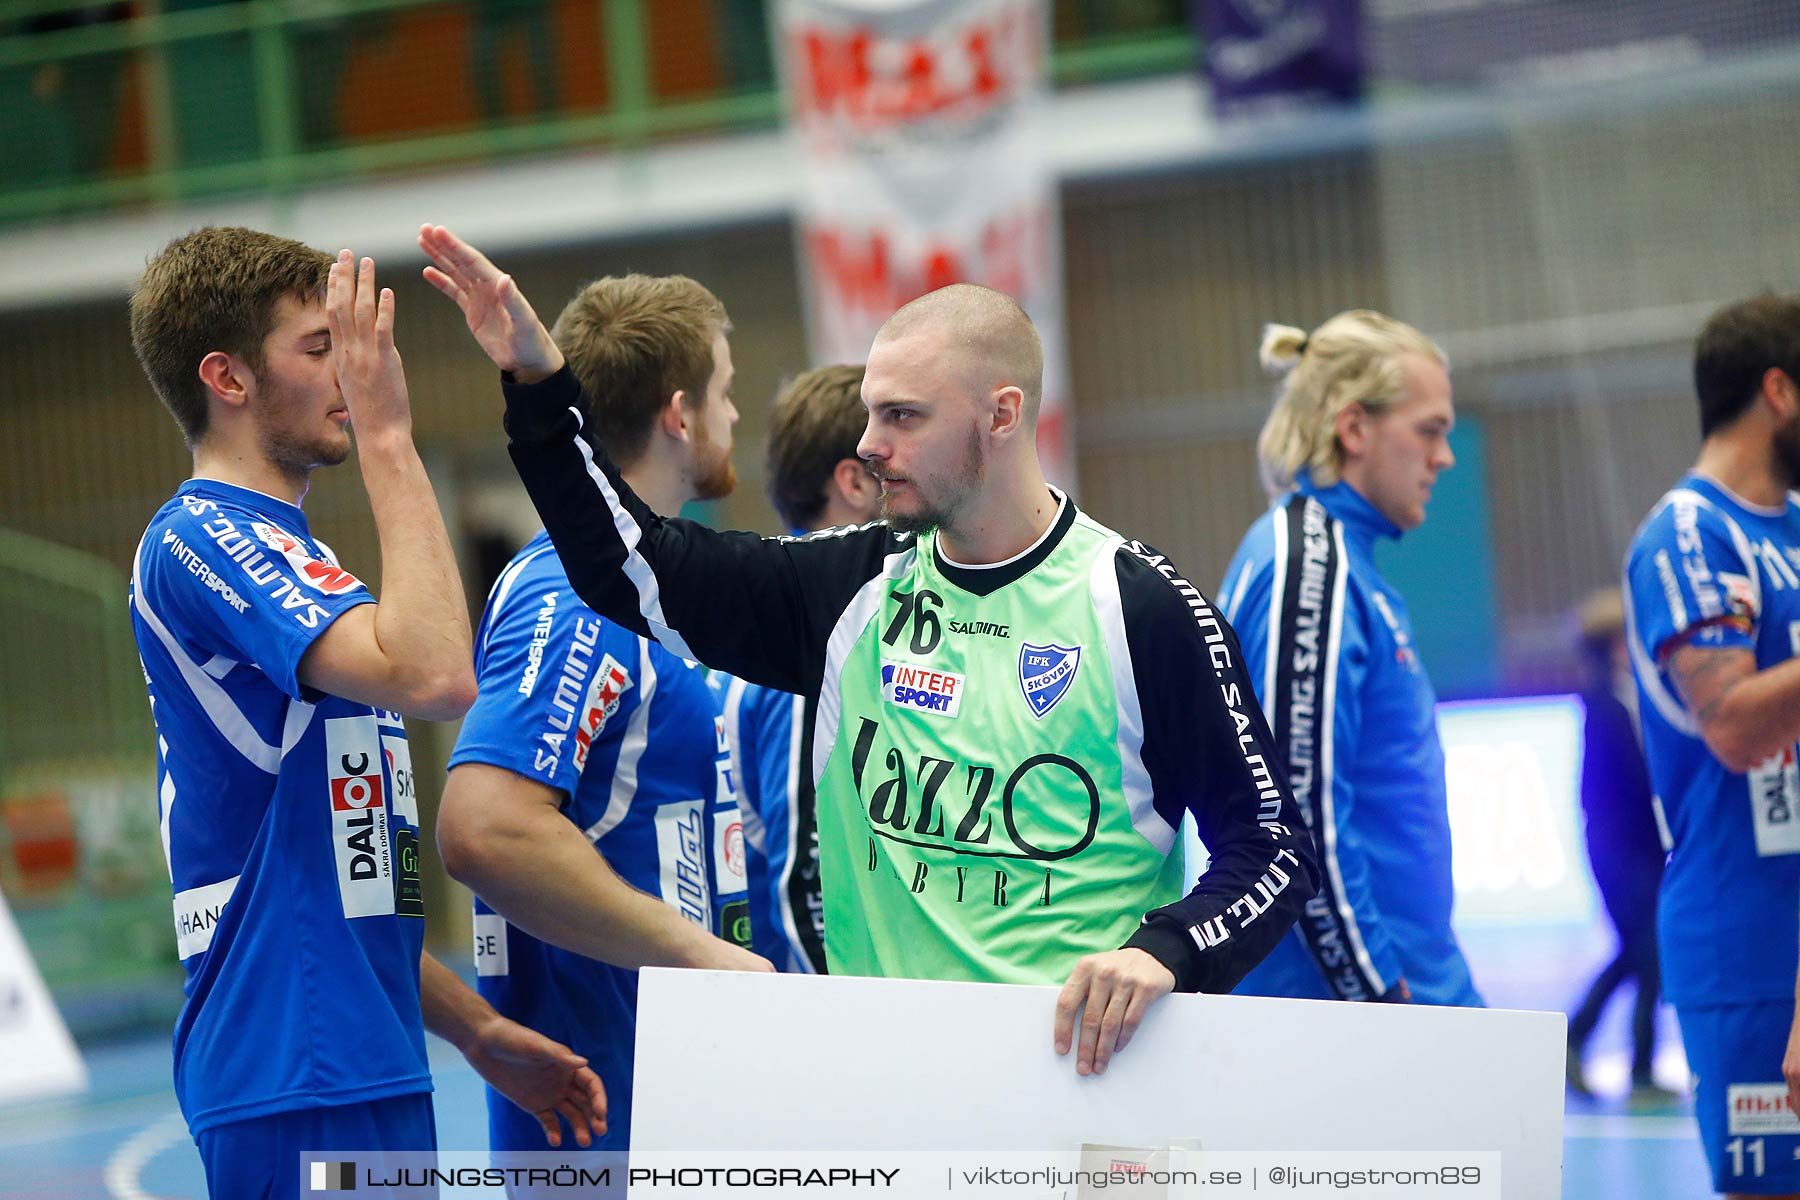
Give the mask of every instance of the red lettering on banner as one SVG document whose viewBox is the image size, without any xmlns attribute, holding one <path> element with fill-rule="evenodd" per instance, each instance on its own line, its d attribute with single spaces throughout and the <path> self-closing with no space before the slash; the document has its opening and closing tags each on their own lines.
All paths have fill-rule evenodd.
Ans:
<svg viewBox="0 0 1800 1200">
<path fill-rule="evenodd" d="M 910 300 L 956 282 L 976 282 L 1025 301 L 1035 285 L 1033 266 L 1041 273 L 1049 260 L 1049 246 L 1042 244 L 1050 227 L 1047 213 L 1035 206 L 997 216 L 982 226 L 972 245 L 962 247 L 937 240 L 925 243 L 908 261 L 898 261 L 888 233 L 880 229 L 857 231 L 831 227 L 814 218 L 803 235 L 813 277 L 823 303 L 832 311 L 870 314 L 879 321 Z"/>
<path fill-rule="evenodd" d="M 805 238 L 813 269 L 822 291 L 831 293 L 833 302 L 844 307 L 865 311 L 891 311 L 898 306 L 890 303 L 892 284 L 886 237 L 879 231 L 869 233 L 861 248 L 851 245 L 847 236 L 830 229 L 807 229 Z"/>
<path fill-rule="evenodd" d="M 886 39 L 873 29 L 802 25 L 790 29 L 791 61 L 800 69 L 795 84 L 797 114 L 803 119 L 843 120 L 867 128 L 887 127 L 951 112 L 972 119 L 1019 97 L 1035 83 L 1039 57 L 1037 30 L 1038 12 L 1034 5 L 1016 4 L 930 39 Z"/>
<path fill-rule="evenodd" d="M 870 87 L 869 52 L 874 36 L 865 28 L 845 37 L 837 37 L 825 31 L 807 30 L 797 34 L 795 39 L 803 54 L 796 60 L 805 65 L 805 79 L 800 89 L 800 110 L 828 114 L 842 106 L 851 110 L 853 117 L 862 111 Z"/>
</svg>

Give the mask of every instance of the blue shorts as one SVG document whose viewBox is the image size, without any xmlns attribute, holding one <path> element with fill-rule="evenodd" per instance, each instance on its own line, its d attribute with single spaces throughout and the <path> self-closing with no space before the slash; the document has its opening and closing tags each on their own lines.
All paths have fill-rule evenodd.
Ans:
<svg viewBox="0 0 1800 1200">
<path fill-rule="evenodd" d="M 1697 1082 L 1695 1114 L 1716 1192 L 1775 1196 L 1800 1193 L 1800 1121 L 1788 1103 L 1781 1067 L 1794 1013 L 1793 1002 L 1768 1002 L 1710 1007 L 1683 1007 L 1676 1009 L 1688 1061 Z"/>
<path fill-rule="evenodd" d="M 209 1195 L 216 1200 L 298 1200 L 327 1194 L 313 1190 L 309 1167 L 302 1167 L 302 1154 L 365 1151 L 436 1151 L 437 1143 L 431 1093 L 414 1093 L 357 1104 L 296 1109 L 214 1126 L 195 1137 L 206 1174 Z M 426 1198 L 439 1195 L 434 1185 L 410 1190 L 384 1189 L 382 1194 Z"/>
</svg>

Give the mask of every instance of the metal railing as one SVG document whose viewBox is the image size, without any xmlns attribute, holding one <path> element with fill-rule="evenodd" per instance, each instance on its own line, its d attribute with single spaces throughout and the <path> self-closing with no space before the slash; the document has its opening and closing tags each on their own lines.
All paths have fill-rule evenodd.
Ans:
<svg viewBox="0 0 1800 1200">
<path fill-rule="evenodd" d="M 8 529 L 0 529 L 0 764 L 0 885 L 51 989 L 77 1032 L 88 1033 L 171 1016 L 180 998 L 180 975 L 169 941 L 169 884 L 159 837 L 155 784 L 155 737 L 127 613 L 125 579 L 113 565 L 86 553 Z"/>
<path fill-rule="evenodd" d="M 0 127 L 0 222 L 238 192 L 284 195 L 318 182 L 583 146 L 639 146 L 655 138 L 769 127 L 779 118 L 780 101 L 766 64 L 737 85 L 714 78 L 708 87 L 683 91 L 655 86 L 655 75 L 674 57 L 693 50 L 655 28 L 670 9 L 635 0 L 240 0 L 41 32 L 21 32 L 33 18 L 70 10 L 69 0 L 13 0 L 0 8 L 0 109 L 13 109 L 11 123 Z M 412 67 L 411 108 L 431 108 L 434 89 L 450 109 L 469 109 L 468 66 L 479 52 L 479 5 L 512 5 L 538 21 L 592 33 L 592 54 L 559 39 L 551 69 L 579 84 L 583 97 L 528 119 L 429 121 L 371 136 L 304 138 L 303 76 L 325 46 L 341 81 L 351 39 L 382 41 L 385 67 L 399 77 Z M 1053 77 L 1065 84 L 1192 69 L 1196 41 L 1178 3 L 1138 19 L 1129 27 L 1065 31 L 1054 46 Z M 65 141 L 78 121 L 111 121 L 107 154 L 101 162 L 33 164 L 53 139 L 58 118 Z M 405 43 L 436 38 L 429 62 L 408 62 Z M 61 110 L 42 96 L 59 72 L 66 74 Z M 461 62 L 442 52 L 451 46 L 466 50 Z M 75 79 L 76 64 L 98 67 Z M 79 87 L 108 96 L 70 94 Z M 133 152 L 118 154 L 122 136 Z M 527 62 L 526 75 L 546 65 Z M 35 128 L 31 112 L 49 124 Z M 338 104 L 336 87 L 324 102 Z"/>
</svg>

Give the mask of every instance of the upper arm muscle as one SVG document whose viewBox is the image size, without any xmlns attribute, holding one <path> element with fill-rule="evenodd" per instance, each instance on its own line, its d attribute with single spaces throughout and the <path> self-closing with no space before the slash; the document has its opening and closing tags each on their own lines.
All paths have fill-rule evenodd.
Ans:
<svg viewBox="0 0 1800 1200">
<path fill-rule="evenodd" d="M 474 695 L 472 664 L 453 678 L 435 678 L 391 657 L 381 644 L 376 633 L 377 604 L 362 604 L 342 614 L 307 648 L 298 665 L 297 677 L 304 686 L 333 696 L 430 720 L 458 719 L 465 712 Z"/>
<path fill-rule="evenodd" d="M 305 651 L 298 668 L 298 679 L 307 687 L 334 696 L 387 709 L 405 711 L 393 668 L 375 637 L 375 604 L 363 604 L 339 616 Z"/>
</svg>

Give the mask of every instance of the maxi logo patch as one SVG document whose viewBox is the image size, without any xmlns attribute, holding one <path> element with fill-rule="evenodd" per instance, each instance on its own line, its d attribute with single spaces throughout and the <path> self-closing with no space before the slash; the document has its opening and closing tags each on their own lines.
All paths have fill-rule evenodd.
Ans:
<svg viewBox="0 0 1800 1200">
<path fill-rule="evenodd" d="M 958 714 L 965 685 L 965 676 L 902 663 L 883 662 L 881 666 L 882 694 L 887 703 L 914 711 L 955 718 Z"/>
<path fill-rule="evenodd" d="M 586 694 L 579 726 L 576 731 L 572 762 L 577 773 L 583 770 L 592 745 L 619 709 L 625 692 L 634 687 L 634 682 L 622 664 L 608 654 L 603 657 Z"/>
<path fill-rule="evenodd" d="M 1035 717 L 1042 718 L 1067 694 L 1078 668 L 1082 653 L 1081 647 L 1024 643 L 1021 647 L 1019 663 L 1019 679 L 1024 696 Z"/>
<path fill-rule="evenodd" d="M 265 544 L 282 554 L 299 578 L 318 591 L 330 595 L 343 594 L 362 587 L 361 582 L 354 575 L 333 563 L 326 562 L 314 557 L 298 539 L 278 528 L 262 522 L 252 522 L 252 529 Z"/>
</svg>

